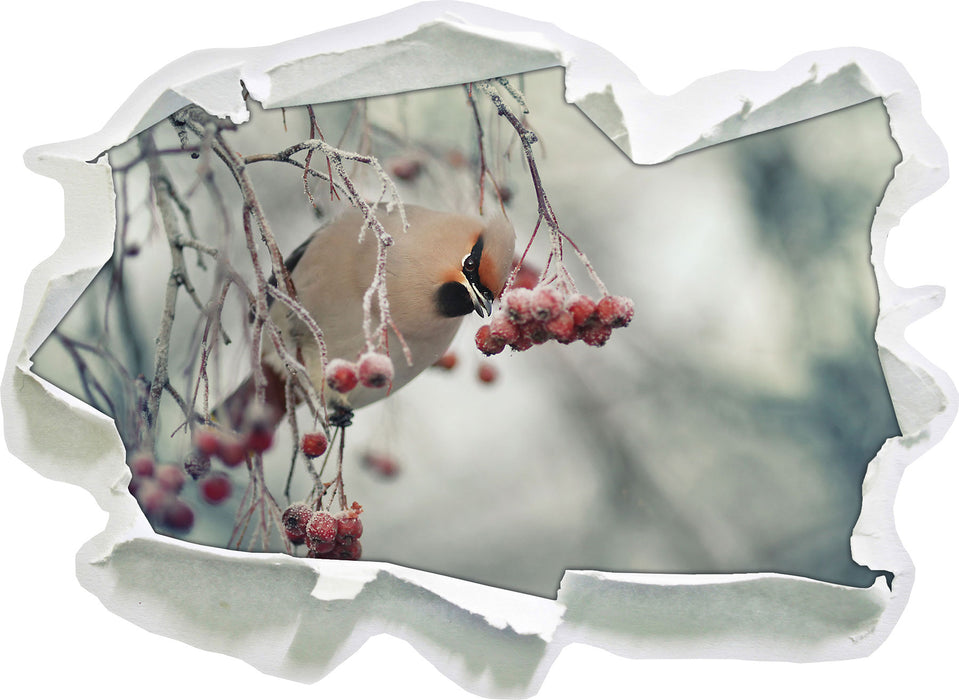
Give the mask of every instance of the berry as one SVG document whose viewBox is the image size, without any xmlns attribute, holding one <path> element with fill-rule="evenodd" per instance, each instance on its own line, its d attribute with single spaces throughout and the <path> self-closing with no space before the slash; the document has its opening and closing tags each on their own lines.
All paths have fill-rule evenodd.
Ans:
<svg viewBox="0 0 959 700">
<path fill-rule="evenodd" d="M 302 541 L 306 534 L 306 527 L 314 512 L 304 503 L 293 503 L 284 512 L 282 516 L 282 520 L 286 534 L 292 540 L 297 539 Z"/>
<path fill-rule="evenodd" d="M 192 527 L 194 520 L 194 515 L 192 509 L 183 501 L 179 499 L 175 499 L 163 510 L 161 522 L 170 529 L 184 531 L 188 530 Z"/>
<path fill-rule="evenodd" d="M 515 324 L 521 324 L 529 322 L 532 317 L 532 290 L 522 287 L 513 289 L 504 296 L 502 300 L 502 307 L 505 311 L 508 318 Z"/>
<path fill-rule="evenodd" d="M 273 428 L 270 422 L 262 412 L 256 410 L 256 415 L 253 416 L 249 423 L 249 427 L 244 437 L 245 446 L 247 450 L 262 454 L 272 446 L 274 438 L 274 433 Z"/>
<path fill-rule="evenodd" d="M 478 370 L 478 379 L 483 383 L 492 383 L 497 379 L 498 375 L 497 369 L 488 363 L 480 363 Z"/>
<path fill-rule="evenodd" d="M 323 541 L 315 539 L 308 539 L 307 541 L 310 555 L 316 558 L 330 558 L 321 555 L 326 555 L 332 552 L 336 546 L 336 541 Z"/>
<path fill-rule="evenodd" d="M 398 157 L 390 160 L 387 165 L 388 170 L 392 176 L 404 181 L 409 181 L 414 179 L 420 174 L 422 167 L 421 161 L 413 157 Z"/>
<path fill-rule="evenodd" d="M 595 302 L 584 294 L 576 294 L 569 297 L 566 302 L 566 309 L 572 314 L 574 325 L 578 328 L 584 326 L 591 318 L 595 312 L 596 308 Z"/>
<path fill-rule="evenodd" d="M 603 324 L 615 328 L 627 326 L 632 319 L 634 312 L 634 307 L 632 301 L 626 297 L 618 296 L 610 296 L 606 295 L 596 304 L 596 312 L 598 320 Z"/>
<path fill-rule="evenodd" d="M 388 356 L 377 353 L 366 353 L 359 358 L 359 381 L 365 386 L 371 388 L 383 388 L 392 384 L 394 373 L 393 364 Z"/>
<path fill-rule="evenodd" d="M 360 559 L 362 552 L 362 546 L 358 539 L 353 541 L 340 543 L 338 542 L 333 553 L 333 558 L 348 560 L 356 560 Z"/>
<path fill-rule="evenodd" d="M 451 351 L 448 351 L 439 358 L 434 364 L 434 366 L 445 370 L 452 370 L 455 366 L 457 362 L 457 357 L 455 353 Z"/>
<path fill-rule="evenodd" d="M 174 498 L 172 494 L 158 482 L 154 478 L 140 477 L 143 481 L 138 484 L 136 498 L 142 509 L 149 517 L 153 517 L 163 512 L 165 509 Z"/>
<path fill-rule="evenodd" d="M 316 544 L 329 543 L 333 543 L 337 537 L 338 527 L 337 522 L 331 514 L 325 511 L 318 511 L 313 513 L 306 526 L 306 535 L 309 541 L 309 548 L 316 550 L 317 548 Z"/>
<path fill-rule="evenodd" d="M 321 432 L 309 433 L 304 435 L 301 442 L 301 450 L 307 457 L 312 458 L 319 457 L 325 453 L 328 447 L 328 440 L 325 434 Z"/>
<path fill-rule="evenodd" d="M 182 488 L 185 482 L 186 476 L 183 470 L 178 466 L 171 464 L 164 464 L 157 469 L 155 477 L 158 483 L 171 493 L 178 493 Z"/>
<path fill-rule="evenodd" d="M 363 529 L 362 523 L 354 509 L 339 512 L 335 517 L 337 527 L 336 534 L 336 541 L 339 543 L 350 543 L 357 539 L 362 535 Z"/>
<path fill-rule="evenodd" d="M 229 467 L 234 467 L 245 461 L 247 451 L 245 443 L 234 436 L 228 436 L 221 440 L 218 447 L 217 455 L 224 464 Z"/>
<path fill-rule="evenodd" d="M 136 476 L 143 476 L 148 477 L 153 476 L 155 464 L 153 456 L 145 452 L 139 452 L 133 456 L 130 462 L 131 472 Z"/>
<path fill-rule="evenodd" d="M 399 470 L 397 462 L 389 456 L 376 454 L 369 452 L 363 455 L 363 466 L 375 473 L 381 476 L 389 478 L 395 477 Z"/>
<path fill-rule="evenodd" d="M 209 456 L 203 455 L 198 453 L 194 453 L 185 460 L 184 469 L 192 478 L 197 479 L 209 473 L 211 466 Z"/>
<path fill-rule="evenodd" d="M 358 382 L 358 372 L 355 364 L 342 359 L 334 359 L 328 365 L 325 372 L 325 376 L 327 384 L 333 391 L 344 394 L 348 393 L 354 389 Z"/>
<path fill-rule="evenodd" d="M 510 344 L 511 349 L 521 352 L 529 349 L 535 345 L 528 332 L 523 332 L 516 342 Z"/>
<path fill-rule="evenodd" d="M 545 286 L 539 286 L 533 290 L 531 300 L 531 309 L 533 318 L 543 322 L 547 322 L 557 316 L 563 308 L 563 296 L 556 288 Z"/>
<path fill-rule="evenodd" d="M 536 270 L 531 264 L 524 260 L 517 272 L 513 282 L 514 288 L 524 288 L 532 290 L 538 283 L 540 275 L 540 271 Z M 513 261 L 515 265 L 517 261 Z"/>
<path fill-rule="evenodd" d="M 568 310 L 564 310 L 544 326 L 545 330 L 560 343 L 567 344 L 576 340 L 577 336 L 573 315 Z"/>
<path fill-rule="evenodd" d="M 217 454 L 219 449 L 220 440 L 216 431 L 209 429 L 201 429 L 194 434 L 194 443 L 199 453 L 206 456 L 211 456 Z"/>
<path fill-rule="evenodd" d="M 492 336 L 489 325 L 484 325 L 479 328 L 475 337 L 476 346 L 481 352 L 488 356 L 497 354 L 503 351 L 505 347 L 505 342 Z"/>
<path fill-rule="evenodd" d="M 199 482 L 199 486 L 201 495 L 206 502 L 212 505 L 219 504 L 228 499 L 232 491 L 232 485 L 228 475 L 222 472 L 214 472 L 205 477 Z"/>
<path fill-rule="evenodd" d="M 506 313 L 498 311 L 491 317 L 489 325 L 491 337 L 497 340 L 500 340 L 507 345 L 511 344 L 517 340 L 520 334 L 518 327 L 510 319 Z"/>
<path fill-rule="evenodd" d="M 596 324 L 588 326 L 580 331 L 580 336 L 586 344 L 595 347 L 601 347 L 609 340 L 612 330 L 611 326 Z"/>
</svg>

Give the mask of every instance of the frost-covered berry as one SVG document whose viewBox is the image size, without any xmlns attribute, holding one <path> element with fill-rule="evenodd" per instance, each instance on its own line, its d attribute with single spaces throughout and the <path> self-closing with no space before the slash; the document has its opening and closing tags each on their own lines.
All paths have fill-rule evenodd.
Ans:
<svg viewBox="0 0 959 700">
<path fill-rule="evenodd" d="M 353 540 L 349 542 L 338 542 L 333 552 L 334 558 L 346 560 L 360 560 L 362 553 L 362 547 L 359 540 Z"/>
<path fill-rule="evenodd" d="M 322 543 L 334 543 L 337 537 L 338 527 L 336 519 L 329 513 L 325 511 L 317 511 L 312 514 L 306 526 L 306 534 L 307 538 L 310 542 L 310 548 L 315 549 L 313 542 Z"/>
<path fill-rule="evenodd" d="M 510 319 L 506 313 L 498 311 L 491 317 L 489 325 L 491 337 L 508 345 L 513 343 L 519 338 L 520 332 L 516 324 Z"/>
<path fill-rule="evenodd" d="M 455 353 L 451 351 L 448 351 L 441 356 L 434 364 L 434 366 L 445 370 L 452 370 L 457 363 L 457 357 Z"/>
<path fill-rule="evenodd" d="M 155 467 L 154 459 L 152 455 L 146 452 L 137 452 L 130 460 L 130 464 L 131 472 L 136 476 L 153 476 Z"/>
<path fill-rule="evenodd" d="M 566 301 L 566 309 L 572 315 L 574 324 L 578 328 L 582 327 L 591 319 L 595 312 L 596 308 L 596 303 L 584 294 L 576 294 L 569 297 Z"/>
<path fill-rule="evenodd" d="M 352 509 L 339 512 L 335 517 L 336 527 L 336 539 L 338 543 L 349 543 L 357 539 L 362 535 L 363 529 L 362 523 L 356 511 Z"/>
<path fill-rule="evenodd" d="M 369 388 L 383 388 L 392 384 L 394 373 L 393 363 L 388 356 L 380 353 L 365 353 L 360 358 L 358 364 L 360 383 Z"/>
<path fill-rule="evenodd" d="M 190 506 L 180 499 L 173 499 L 163 511 L 161 518 L 162 524 L 171 529 L 181 531 L 186 531 L 190 529 L 194 522 L 194 514 Z"/>
<path fill-rule="evenodd" d="M 282 520 L 285 532 L 290 540 L 300 542 L 305 538 L 307 525 L 314 512 L 304 503 L 293 503 L 284 512 L 282 516 Z"/>
<path fill-rule="evenodd" d="M 509 291 L 502 299 L 501 304 L 508 318 L 515 324 L 521 324 L 529 322 L 532 317 L 532 290 L 524 287 L 516 287 Z"/>
<path fill-rule="evenodd" d="M 563 310 L 554 318 L 547 323 L 544 328 L 549 334 L 559 342 L 563 344 L 571 343 L 577 339 L 577 333 L 573 316 L 568 310 Z"/>
<path fill-rule="evenodd" d="M 527 350 L 533 347 L 534 343 L 530 335 L 527 331 L 532 329 L 524 326 L 524 331 L 516 341 L 510 344 L 511 349 L 515 351 L 520 352 Z"/>
<path fill-rule="evenodd" d="M 620 296 L 605 296 L 596 304 L 596 311 L 597 319 L 603 324 L 615 328 L 627 326 L 632 319 L 634 312 L 633 302 L 626 297 Z"/>
<path fill-rule="evenodd" d="M 602 347 L 609 339 L 613 329 L 609 326 L 598 324 L 592 324 L 580 330 L 580 336 L 586 344 L 595 347 Z"/>
<path fill-rule="evenodd" d="M 556 288 L 542 285 L 537 287 L 532 291 L 531 308 L 533 318 L 542 322 L 547 322 L 559 314 L 563 307 L 563 296 Z"/>
<path fill-rule="evenodd" d="M 500 339 L 493 337 L 491 333 L 489 325 L 483 325 L 478 330 L 475 337 L 476 346 L 482 353 L 488 356 L 498 354 L 504 350 L 506 343 Z"/>
<path fill-rule="evenodd" d="M 179 466 L 171 464 L 165 464 L 158 467 L 156 471 L 155 478 L 158 483 L 172 493 L 178 493 L 182 488 L 186 480 L 186 476 L 184 472 Z"/>
<path fill-rule="evenodd" d="M 200 479 L 199 486 L 201 495 L 206 502 L 213 505 L 219 504 L 228 499 L 232 491 L 232 484 L 227 474 L 220 472 L 214 472 Z"/>
<path fill-rule="evenodd" d="M 478 368 L 477 376 L 480 382 L 488 384 L 495 382 L 498 376 L 498 372 L 495 367 L 488 363 L 481 363 Z"/>
<path fill-rule="evenodd" d="M 311 556 L 315 558 L 331 558 L 323 555 L 329 555 L 337 545 L 335 541 L 323 541 L 315 539 L 311 539 L 307 538 L 307 545 Z"/>
<path fill-rule="evenodd" d="M 194 436 L 194 445 L 199 453 L 209 457 L 218 453 L 220 440 L 218 433 L 214 430 L 210 429 L 201 429 L 196 432 Z"/>
<path fill-rule="evenodd" d="M 325 378 L 328 386 L 334 391 L 345 394 L 353 390 L 356 386 L 359 380 L 357 366 L 353 363 L 343 359 L 333 359 L 327 366 L 325 373 Z"/>
<path fill-rule="evenodd" d="M 219 443 L 217 451 L 217 455 L 224 464 L 229 467 L 234 467 L 245 461 L 247 452 L 245 442 L 232 435 L 222 437 Z"/>
<path fill-rule="evenodd" d="M 272 445 L 274 440 L 274 431 L 270 422 L 262 415 L 257 414 L 250 422 L 248 430 L 244 436 L 244 441 L 246 449 L 257 453 L 262 453 L 269 449 Z"/>
<path fill-rule="evenodd" d="M 325 434 L 320 431 L 315 433 L 308 433 L 304 435 L 301 441 L 301 451 L 308 457 L 313 458 L 318 457 L 324 454 L 328 447 L 328 440 Z"/>
</svg>

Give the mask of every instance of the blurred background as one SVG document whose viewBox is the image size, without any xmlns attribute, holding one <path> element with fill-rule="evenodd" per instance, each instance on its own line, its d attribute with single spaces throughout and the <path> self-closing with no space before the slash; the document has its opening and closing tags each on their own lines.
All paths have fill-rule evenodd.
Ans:
<svg viewBox="0 0 959 700">
<path fill-rule="evenodd" d="M 884 440 L 899 433 L 873 341 L 878 306 L 868 241 L 872 216 L 900 157 L 879 100 L 683 156 L 661 166 L 635 166 L 577 110 L 563 102 L 563 73 L 552 69 L 516 79 L 527 97 L 529 126 L 541 138 L 535 153 L 547 192 L 562 228 L 582 247 L 613 294 L 629 295 L 636 303 L 636 318 L 603 348 L 550 344 L 495 357 L 496 382 L 477 381 L 481 358 L 471 341 L 479 319 L 467 321 L 453 346 L 459 361 L 452 371 L 431 370 L 392 397 L 359 412 L 350 433 L 345 475 L 348 496 L 364 505 L 364 559 L 388 561 L 552 598 L 564 569 L 682 572 L 776 571 L 853 585 L 871 585 L 874 575 L 851 560 L 848 537 L 859 514 L 863 471 Z M 449 210 L 476 209 L 475 126 L 462 87 L 450 88 L 320 107 L 316 117 L 329 140 L 346 133 L 345 147 L 365 146 L 391 170 L 416 163 L 415 176 L 398 180 L 404 201 Z M 132 327 L 106 335 L 112 351 L 135 374 L 152 370 L 151 349 L 170 261 L 165 242 L 155 229 L 144 183 L 132 170 L 120 211 L 139 253 L 125 262 Z M 319 214 L 308 204 L 299 175 L 287 166 L 266 163 L 251 172 L 283 249 L 291 251 L 338 208 L 321 202 Z M 491 169 L 511 194 L 507 207 L 523 246 L 537 217 L 532 187 L 511 130 L 482 109 Z M 276 151 L 309 135 L 303 111 L 254 111 L 250 122 L 229 139 L 243 153 Z M 106 269 L 63 323 L 63 332 L 93 340 L 101 336 L 110 271 Z M 231 504 L 208 507 L 187 489 L 199 518 L 187 539 L 225 545 L 243 486 L 239 482 Z M 36 354 L 36 372 L 82 398 L 77 368 L 53 339 Z M 224 396 L 245 360 L 242 304 L 227 308 L 234 343 L 216 364 Z M 196 342 L 186 302 L 179 310 L 174 354 L 185 388 Z M 220 245 L 223 225 L 217 204 L 198 193 L 190 203 L 198 231 Z M 289 437 L 281 432 L 269 465 L 270 488 L 281 495 L 289 463 Z M 171 173 L 185 193 L 195 178 L 196 162 L 170 158 Z M 398 467 L 392 478 L 364 466 L 367 455 L 388 456 Z M 163 459 L 182 460 L 188 446 L 180 436 L 161 446 Z M 178 143 L 172 127 L 162 123 L 154 132 L 160 146 Z M 115 166 L 137 154 L 133 143 L 110 154 Z M 212 281 L 198 270 L 194 280 L 205 299 Z M 220 186 L 233 213 L 239 201 L 223 180 Z M 301 468 L 292 492 L 305 494 L 308 484 Z M 530 260 L 543 264 L 546 248 L 533 245 Z M 169 435 L 178 420 L 171 406 L 165 417 Z M 597 293 L 581 275 L 583 292 Z"/>
</svg>

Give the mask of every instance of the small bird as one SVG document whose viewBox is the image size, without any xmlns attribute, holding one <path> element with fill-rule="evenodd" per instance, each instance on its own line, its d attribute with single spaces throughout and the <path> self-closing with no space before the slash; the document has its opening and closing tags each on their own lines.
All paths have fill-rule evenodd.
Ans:
<svg viewBox="0 0 959 700">
<path fill-rule="evenodd" d="M 409 227 L 405 232 L 399 212 L 379 208 L 377 218 L 394 242 L 387 250 L 386 283 L 391 318 L 409 348 L 412 362 L 408 362 L 399 339 L 389 330 L 388 348 L 395 372 L 390 386 L 379 389 L 358 386 L 346 396 L 325 389 L 328 404 L 335 409 L 356 410 L 398 390 L 435 362 L 447 350 L 464 317 L 474 312 L 482 317 L 490 314 L 493 302 L 503 290 L 512 266 L 515 238 L 513 227 L 502 214 L 486 219 L 408 205 L 404 208 Z M 286 263 L 299 301 L 322 330 L 328 361 L 338 357 L 354 362 L 365 349 L 363 299 L 375 272 L 377 248 L 374 232 L 366 230 L 361 243 L 357 241 L 365 220 L 360 210 L 352 208 L 315 233 L 288 257 Z M 285 304 L 274 302 L 270 314 L 281 331 L 286 346 L 302 361 L 319 393 L 325 380 L 322 356 L 310 330 Z M 265 339 L 262 363 L 268 380 L 266 399 L 278 423 L 285 411 L 285 369 L 272 343 Z M 238 428 L 256 391 L 251 377 L 223 403 L 224 414 Z M 373 304 L 373 329 L 379 322 L 375 298 Z"/>
</svg>

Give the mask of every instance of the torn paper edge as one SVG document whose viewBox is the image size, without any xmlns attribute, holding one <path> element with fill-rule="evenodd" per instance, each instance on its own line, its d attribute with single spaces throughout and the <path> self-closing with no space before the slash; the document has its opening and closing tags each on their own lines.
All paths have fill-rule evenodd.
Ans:
<svg viewBox="0 0 959 700">
<path fill-rule="evenodd" d="M 956 389 L 949 379 L 904 342 L 904 327 L 941 305 L 941 288 L 902 289 L 891 282 L 883 264 L 887 236 L 908 208 L 940 187 L 948 177 L 944 146 L 921 117 L 918 89 L 898 63 L 879 53 L 856 48 L 804 54 L 772 72 L 732 71 L 701 79 L 673 96 L 652 95 L 625 65 L 601 49 L 546 24 L 463 3 L 423 3 L 371 20 L 264 48 L 198 52 L 173 63 L 142 84 L 101 131 L 84 139 L 32 149 L 25 157 L 29 168 L 60 181 L 65 191 L 66 237 L 60 248 L 31 274 L 2 387 L 7 442 L 12 452 L 45 476 L 84 486 L 110 515 L 106 530 L 81 548 L 77 561 L 79 580 L 112 610 L 149 630 L 244 659 L 264 672 L 305 681 L 320 679 L 372 635 L 386 631 L 405 638 L 445 674 L 472 692 L 487 695 L 527 695 L 536 691 L 563 645 L 581 641 L 628 656 L 819 660 L 865 656 L 883 641 L 902 612 L 913 582 L 913 566 L 894 529 L 893 501 L 903 469 L 944 436 L 956 413 Z M 112 253 L 115 218 L 111 172 L 102 154 L 191 101 L 217 115 L 243 121 L 248 117 L 238 87 L 241 82 L 266 107 L 346 99 L 451 84 L 557 66 L 566 68 L 566 94 L 636 163 L 655 163 L 705 146 L 820 115 L 879 96 L 884 101 L 893 136 L 903 156 L 877 212 L 870 235 L 881 305 L 876 340 L 903 437 L 890 439 L 870 463 L 863 486 L 863 508 L 851 541 L 855 561 L 894 576 L 891 590 L 882 576 L 867 590 L 776 574 L 712 576 L 566 572 L 555 601 L 377 562 L 329 562 L 230 552 L 155 535 L 126 489 L 129 477 L 114 422 L 29 372 L 31 357 Z M 146 557 L 158 575 L 190 559 L 195 594 L 229 589 L 232 571 L 262 566 L 264 577 L 277 570 L 309 580 L 303 609 L 288 614 L 282 655 L 271 656 L 244 640 L 259 632 L 237 617 L 229 629 L 207 629 L 206 620 L 158 616 L 154 607 L 137 603 L 119 562 Z M 817 616 L 835 604 L 859 613 L 839 622 Z M 801 105 L 782 112 L 776 102 L 791 90 L 805 97 Z M 505 645 L 511 652 L 479 665 L 472 656 Z M 320 622 L 338 631 L 316 639 L 303 632 Z M 78 437 L 67 446 L 45 437 L 68 432 Z M 384 57 L 393 57 L 403 71 L 383 71 Z M 419 617 L 401 614 L 412 606 Z"/>
</svg>

